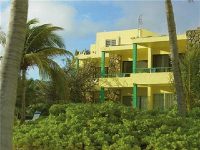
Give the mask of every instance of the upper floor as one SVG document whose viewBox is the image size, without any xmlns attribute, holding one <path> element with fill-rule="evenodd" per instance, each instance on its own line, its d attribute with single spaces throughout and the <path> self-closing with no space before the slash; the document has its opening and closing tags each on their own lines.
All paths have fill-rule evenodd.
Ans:
<svg viewBox="0 0 200 150">
<path fill-rule="evenodd" d="M 134 29 L 130 30 L 113 31 L 105 32 L 98 32 L 96 35 L 96 42 L 90 45 L 90 50 L 86 52 L 84 51 L 80 53 L 79 52 L 78 58 L 81 59 L 92 58 L 96 58 L 101 57 L 101 51 L 103 51 L 108 49 L 111 47 L 127 46 L 132 44 L 134 39 L 145 37 L 147 37 L 160 36 L 156 33 L 152 32 L 145 29 Z"/>
<path fill-rule="evenodd" d="M 101 58 L 101 52 L 104 51 L 106 52 L 106 57 L 109 57 L 109 54 L 113 54 L 113 53 L 121 55 L 124 59 L 131 59 L 132 55 L 131 56 L 132 50 L 132 45 L 133 43 L 137 43 L 138 47 L 138 60 L 147 59 L 148 51 L 149 47 L 151 50 L 153 55 L 160 54 L 170 54 L 169 41 L 169 37 L 166 35 L 160 35 L 157 33 L 144 29 L 133 29 L 131 30 L 112 31 L 108 32 L 98 32 L 96 35 L 96 42 L 90 45 L 90 50 L 88 51 L 79 52 L 78 56 L 76 57 L 80 60 L 91 58 Z M 186 49 L 186 34 L 182 34 L 177 36 L 178 41 L 179 53 L 184 53 Z"/>
<path fill-rule="evenodd" d="M 96 38 L 96 43 L 91 45 L 90 53 L 76 55 L 80 62 L 86 59 L 91 58 L 96 60 L 100 63 L 95 67 L 99 68 L 99 74 L 101 74 L 101 77 L 106 77 L 106 79 L 100 79 L 101 83 L 104 87 L 108 86 L 112 87 L 131 87 L 133 83 L 142 84 L 169 84 L 172 77 L 171 71 L 172 63 L 171 65 L 170 54 L 169 37 L 165 35 L 159 35 L 156 33 L 143 29 L 135 29 L 131 30 L 117 31 L 109 32 L 105 32 L 97 33 Z M 180 56 L 184 54 L 186 50 L 187 38 L 185 34 L 177 35 L 178 48 Z M 108 80 L 111 83 L 108 85 Z M 156 72 L 158 74 L 152 74 Z M 111 79 L 114 77 L 116 79 Z"/>
</svg>

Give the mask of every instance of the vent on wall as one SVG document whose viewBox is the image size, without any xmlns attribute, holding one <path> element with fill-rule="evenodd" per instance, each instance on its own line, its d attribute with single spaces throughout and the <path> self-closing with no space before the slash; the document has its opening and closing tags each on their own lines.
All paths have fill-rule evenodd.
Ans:
<svg viewBox="0 0 200 150">
<path fill-rule="evenodd" d="M 105 46 L 107 47 L 112 46 L 116 46 L 117 43 L 115 42 L 117 42 L 116 39 L 109 39 L 105 41 Z"/>
</svg>

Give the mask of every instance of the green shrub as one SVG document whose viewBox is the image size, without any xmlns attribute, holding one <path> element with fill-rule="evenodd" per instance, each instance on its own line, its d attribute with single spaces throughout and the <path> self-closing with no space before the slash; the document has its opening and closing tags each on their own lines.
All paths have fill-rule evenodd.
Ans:
<svg viewBox="0 0 200 150">
<path fill-rule="evenodd" d="M 78 149 L 87 150 L 118 150 L 116 149 L 125 150 L 154 149 L 158 150 L 169 149 L 198 149 L 200 146 L 200 118 L 198 118 L 199 114 L 199 110 L 193 110 L 184 120 L 177 115 L 176 109 L 167 112 L 151 111 L 138 111 L 122 105 L 111 102 L 106 102 L 102 104 L 77 104 L 53 105 L 50 109 L 50 115 L 43 119 L 38 120 L 34 122 L 29 122 L 22 125 L 18 124 L 17 123 L 14 129 L 14 141 L 15 147 L 27 149 L 46 149 L 63 150 L 61 149 L 74 150 Z"/>
<path fill-rule="evenodd" d="M 54 104 L 56 105 L 52 105 L 49 110 L 49 113 L 54 116 L 59 116 L 57 115 L 62 114 L 66 112 L 66 106 L 61 104 Z"/>
</svg>

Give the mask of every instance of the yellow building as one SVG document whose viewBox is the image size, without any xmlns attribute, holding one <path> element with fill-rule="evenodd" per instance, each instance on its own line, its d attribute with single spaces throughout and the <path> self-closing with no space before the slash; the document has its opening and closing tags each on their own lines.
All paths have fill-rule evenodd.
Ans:
<svg viewBox="0 0 200 150">
<path fill-rule="evenodd" d="M 169 37 L 165 35 L 160 35 L 156 33 L 149 31 L 145 29 L 135 29 L 131 30 L 127 30 L 107 32 L 100 32 L 96 34 L 96 42 L 90 46 L 90 53 L 80 53 L 76 56 L 79 63 L 76 64 L 81 64 L 81 61 L 88 59 L 94 59 L 99 61 L 99 66 L 95 66 L 100 68 L 101 76 L 98 81 L 99 81 L 97 90 L 99 91 L 100 101 L 106 100 L 105 92 L 109 89 L 117 89 L 120 94 L 120 101 L 124 104 L 131 105 L 135 108 L 144 109 L 152 109 L 156 108 L 163 109 L 170 107 L 175 103 L 174 98 L 172 82 L 173 78 L 171 70 L 170 52 L 169 43 Z M 178 43 L 179 53 L 182 54 L 186 51 L 186 35 L 177 35 Z M 109 67 L 113 67 L 110 62 L 115 63 L 114 67 L 115 71 Z"/>
</svg>

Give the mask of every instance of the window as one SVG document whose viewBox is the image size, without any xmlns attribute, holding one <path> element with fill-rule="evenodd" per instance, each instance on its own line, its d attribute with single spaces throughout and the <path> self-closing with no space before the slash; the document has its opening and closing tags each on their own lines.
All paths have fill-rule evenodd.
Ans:
<svg viewBox="0 0 200 150">
<path fill-rule="evenodd" d="M 106 47 L 112 46 L 116 46 L 116 40 L 106 40 Z"/>
<path fill-rule="evenodd" d="M 138 96 L 137 101 L 137 108 L 141 110 L 146 110 L 147 108 L 147 96 Z"/>
<path fill-rule="evenodd" d="M 175 97 L 175 95 L 170 93 L 166 93 L 164 94 L 165 100 L 165 109 L 169 109 L 170 108 L 174 105 L 176 104 Z"/>
<path fill-rule="evenodd" d="M 153 102 L 154 109 L 164 110 L 164 94 L 154 94 L 154 95 L 153 99 L 154 97 Z"/>
<path fill-rule="evenodd" d="M 147 108 L 147 97 L 145 96 L 138 96 L 137 99 L 137 108 L 141 110 L 146 110 Z M 132 106 L 132 96 L 123 96 L 122 103 L 127 106 Z"/>
<path fill-rule="evenodd" d="M 171 108 L 174 104 L 176 104 L 175 98 L 174 94 L 169 93 L 166 93 L 162 94 L 154 94 L 154 102 L 153 100 L 154 104 L 154 109 L 158 109 L 162 110 Z"/>
<path fill-rule="evenodd" d="M 134 62 L 130 61 L 123 61 L 122 72 L 125 73 L 132 73 L 132 63 Z"/>
<path fill-rule="evenodd" d="M 171 63 L 170 56 L 168 54 L 164 54 L 162 55 L 153 55 L 153 66 L 154 68 L 159 67 L 171 67 Z"/>
</svg>

